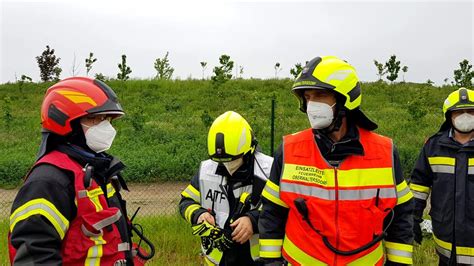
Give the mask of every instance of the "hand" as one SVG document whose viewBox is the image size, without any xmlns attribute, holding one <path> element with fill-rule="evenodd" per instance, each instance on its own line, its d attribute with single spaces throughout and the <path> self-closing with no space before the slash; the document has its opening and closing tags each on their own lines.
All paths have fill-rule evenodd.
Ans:
<svg viewBox="0 0 474 266">
<path fill-rule="evenodd" d="M 204 212 L 198 217 L 197 222 L 199 224 L 205 221 L 214 226 L 215 226 L 215 218 L 208 212 Z"/>
<path fill-rule="evenodd" d="M 230 225 L 233 230 L 232 235 L 232 240 L 238 243 L 242 244 L 248 241 L 253 234 L 253 228 L 252 223 L 249 217 L 245 216 L 242 216 L 231 224 Z"/>
<path fill-rule="evenodd" d="M 413 229 L 414 236 L 414 240 L 419 244 L 421 244 L 422 240 L 422 233 L 419 221 L 415 219 Z"/>
</svg>

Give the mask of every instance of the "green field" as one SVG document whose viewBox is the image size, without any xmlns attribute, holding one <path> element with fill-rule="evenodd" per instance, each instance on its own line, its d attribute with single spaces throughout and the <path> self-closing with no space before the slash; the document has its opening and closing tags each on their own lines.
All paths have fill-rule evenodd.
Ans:
<svg viewBox="0 0 474 266">
<path fill-rule="evenodd" d="M 123 160 L 128 167 L 125 172 L 126 178 L 134 182 L 151 182 L 159 180 L 188 180 L 197 168 L 200 161 L 206 158 L 206 144 L 208 127 L 215 117 L 228 110 L 233 110 L 242 114 L 251 124 L 264 152 L 270 153 L 271 97 L 276 97 L 276 127 L 275 146 L 279 145 L 282 136 L 306 128 L 309 124 L 305 115 L 297 110 L 297 101 L 290 91 L 292 82 L 288 80 L 232 80 L 217 88 L 209 80 L 187 80 L 179 81 L 153 80 L 111 81 L 107 83 L 115 89 L 127 113 L 124 118 L 115 122 L 118 134 L 110 152 Z M 455 88 L 451 87 L 441 88 L 412 83 L 390 85 L 385 83 L 362 83 L 363 97 L 362 108 L 368 116 L 379 124 L 378 132 L 393 138 L 399 150 L 405 175 L 409 174 L 419 151 L 426 138 L 436 132 L 443 119 L 441 109 L 443 100 Z M 0 85 L 0 168 L 0 187 L 14 187 L 21 183 L 21 179 L 33 162 L 40 140 L 40 106 L 45 90 L 51 83 L 29 83 L 21 87 L 17 84 L 8 84 Z"/>
<path fill-rule="evenodd" d="M 146 265 L 199 265 L 200 256 L 199 239 L 191 234 L 190 226 L 179 216 L 164 216 L 162 217 L 152 217 L 137 219 L 137 222 L 143 226 L 145 234 L 156 245 L 156 256 Z M 434 252 L 434 248 L 432 239 L 425 239 L 421 246 L 415 246 L 414 257 L 414 265 L 437 265 L 437 257 Z M 0 247 L 6 247 L 6 236 L 8 225 L 7 221 L 0 221 Z M 8 265 L 8 256 L 6 248 L 0 248 L 0 265 Z"/>
</svg>

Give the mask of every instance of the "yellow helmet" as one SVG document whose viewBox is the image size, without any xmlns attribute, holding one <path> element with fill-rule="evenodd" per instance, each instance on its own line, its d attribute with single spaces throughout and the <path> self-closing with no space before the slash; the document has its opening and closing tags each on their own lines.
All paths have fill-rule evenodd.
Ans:
<svg viewBox="0 0 474 266">
<path fill-rule="evenodd" d="M 456 110 L 465 109 L 474 109 L 474 91 L 464 88 L 459 88 L 459 89 L 449 94 L 449 95 L 446 99 L 443 104 L 443 112 L 446 117 L 448 111 L 449 112 Z"/>
<path fill-rule="evenodd" d="M 302 112 L 306 112 L 306 101 L 303 94 L 304 90 L 309 89 L 324 89 L 333 91 L 344 97 L 345 100 L 343 106 L 349 110 L 353 110 L 360 106 L 362 96 L 358 77 L 353 66 L 346 62 L 334 56 L 326 56 L 322 57 L 317 57 L 308 62 L 294 82 L 292 89 L 292 91 L 299 100 L 300 104 L 299 108 Z"/>
<path fill-rule="evenodd" d="M 445 120 L 440 129 L 440 132 L 450 128 L 452 126 L 451 119 L 451 112 L 456 110 L 467 109 L 474 109 L 474 91 L 464 88 L 459 88 L 459 89 L 449 94 L 445 100 L 443 104 L 443 113 L 445 117 Z"/>
<path fill-rule="evenodd" d="M 253 153 L 256 143 L 253 137 L 252 129 L 246 120 L 238 113 L 232 111 L 228 111 L 216 118 L 210 128 L 208 136 L 208 153 L 211 159 L 218 162 L 228 162 L 240 158 L 249 152 Z"/>
</svg>

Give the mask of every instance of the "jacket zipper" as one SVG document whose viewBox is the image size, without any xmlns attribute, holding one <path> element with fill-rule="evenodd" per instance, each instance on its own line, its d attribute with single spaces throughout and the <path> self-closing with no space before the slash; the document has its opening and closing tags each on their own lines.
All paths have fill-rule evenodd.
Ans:
<svg viewBox="0 0 474 266">
<path fill-rule="evenodd" d="M 339 229 L 338 212 L 338 206 L 339 208 L 338 200 L 339 197 L 338 192 L 338 184 L 337 167 L 334 167 L 335 181 L 335 215 L 336 233 L 336 248 L 339 249 Z M 334 265 L 337 265 L 337 254 L 335 254 L 334 261 Z"/>
</svg>

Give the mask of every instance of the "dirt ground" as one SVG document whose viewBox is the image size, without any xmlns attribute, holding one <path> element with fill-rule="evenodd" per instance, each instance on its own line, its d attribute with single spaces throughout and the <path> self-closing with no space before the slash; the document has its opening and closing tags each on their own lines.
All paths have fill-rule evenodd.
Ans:
<svg viewBox="0 0 474 266">
<path fill-rule="evenodd" d="M 130 192 L 123 191 L 122 195 L 127 202 L 127 208 L 130 216 L 134 213 L 137 208 L 140 207 L 139 216 L 158 215 L 167 215 L 175 213 L 178 211 L 178 204 L 181 191 L 187 186 L 188 182 L 168 182 L 164 183 L 142 184 L 129 184 L 129 188 Z M 0 219 L 8 218 L 10 213 L 11 205 L 19 189 L 8 190 L 0 189 Z"/>
</svg>

